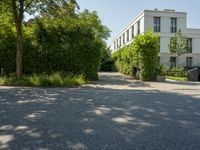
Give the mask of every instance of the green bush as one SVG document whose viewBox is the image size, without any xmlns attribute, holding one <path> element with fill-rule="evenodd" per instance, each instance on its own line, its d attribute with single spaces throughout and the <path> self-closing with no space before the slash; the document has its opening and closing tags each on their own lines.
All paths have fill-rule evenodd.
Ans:
<svg viewBox="0 0 200 150">
<path fill-rule="evenodd" d="M 133 75 L 133 71 L 134 67 L 132 64 L 130 57 L 130 47 L 124 47 L 117 51 L 113 54 L 113 58 L 115 62 L 117 68 L 119 72 L 120 72 L 127 75 Z"/>
<path fill-rule="evenodd" d="M 142 80 L 155 80 L 157 75 L 156 68 L 158 66 L 157 59 L 158 61 L 159 45 L 159 37 L 151 32 L 147 32 L 143 35 L 139 35 L 135 38 L 134 43 L 134 48 L 135 50 L 138 54 L 138 61 L 140 72 L 141 81 Z"/>
<path fill-rule="evenodd" d="M 116 65 L 119 71 L 125 74 L 134 76 L 136 77 L 138 72 L 140 72 L 140 79 L 143 80 L 155 80 L 156 76 L 159 72 L 157 60 L 158 59 L 159 45 L 159 36 L 152 33 L 153 32 L 148 31 L 143 35 L 137 35 L 131 45 L 124 47 L 117 51 L 113 54 L 113 57 L 116 63 Z"/>
<path fill-rule="evenodd" d="M 27 23 L 23 28 L 23 71 L 25 75 L 38 74 L 52 74 L 55 72 L 61 72 L 67 74 L 71 74 L 76 75 L 83 74 L 86 79 L 93 80 L 98 79 L 98 73 L 100 66 L 101 56 L 102 52 L 106 47 L 105 39 L 109 36 L 109 32 L 108 28 L 102 25 L 101 21 L 95 12 L 90 12 L 86 10 L 85 12 L 79 13 L 76 17 L 72 17 L 67 15 L 53 16 L 40 16 L 40 18 L 36 19 L 31 23 Z M 16 51 L 16 32 L 14 26 L 10 20 L 12 16 L 8 16 L 0 14 L 0 34 L 0 68 L 4 68 L 6 75 L 15 72 L 16 65 L 15 61 Z M 49 84 L 45 81 L 44 79 L 44 83 Z M 59 82 L 58 80 L 54 82 Z M 59 13 L 63 13 L 62 11 Z"/>
<path fill-rule="evenodd" d="M 164 73 L 166 76 L 179 77 L 187 77 L 187 73 L 185 69 L 181 67 L 179 68 L 166 68 L 164 69 Z"/>
<path fill-rule="evenodd" d="M 100 71 L 116 71 L 116 68 L 115 63 L 111 55 L 111 51 L 108 47 L 107 49 L 103 49 L 102 55 L 100 56 L 102 56 L 101 59 Z"/>
<path fill-rule="evenodd" d="M 7 77 L 0 77 L 0 85 L 3 86 L 25 86 L 42 87 L 58 87 L 75 86 L 79 86 L 85 83 L 86 82 L 83 76 L 82 75 L 72 76 L 62 76 L 62 75 L 58 73 L 53 73 L 55 74 L 49 75 L 44 74 L 36 75 L 37 74 L 33 75 L 25 76 L 20 79 L 17 79 L 15 75 L 11 75 Z"/>
</svg>

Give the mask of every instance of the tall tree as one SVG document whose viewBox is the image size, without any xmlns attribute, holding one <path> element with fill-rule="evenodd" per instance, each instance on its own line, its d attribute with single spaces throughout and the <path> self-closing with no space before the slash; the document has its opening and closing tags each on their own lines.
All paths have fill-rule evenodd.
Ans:
<svg viewBox="0 0 200 150">
<path fill-rule="evenodd" d="M 182 35 L 181 30 L 180 30 L 176 33 L 175 34 L 175 35 L 170 38 L 169 47 L 170 53 L 172 54 L 176 54 L 177 56 L 177 65 L 179 68 L 179 60 L 180 56 L 188 52 L 188 47 L 187 38 Z"/>
<path fill-rule="evenodd" d="M 15 24 L 16 29 L 17 33 L 17 41 L 16 60 L 16 72 L 17 78 L 21 78 L 23 74 L 23 66 L 22 57 L 23 47 L 22 38 L 23 40 L 22 30 L 24 18 L 24 13 L 26 12 L 32 14 L 39 12 L 39 13 L 43 11 L 50 12 L 50 10 L 56 9 L 56 8 L 64 6 L 73 6 L 74 9 L 72 10 L 75 10 L 75 6 L 79 6 L 78 5 L 75 0 L 32 0 L 1 0 L 0 4 L 1 8 L 2 6 L 8 8 L 7 10 L 9 10 L 13 15 L 13 21 Z"/>
</svg>

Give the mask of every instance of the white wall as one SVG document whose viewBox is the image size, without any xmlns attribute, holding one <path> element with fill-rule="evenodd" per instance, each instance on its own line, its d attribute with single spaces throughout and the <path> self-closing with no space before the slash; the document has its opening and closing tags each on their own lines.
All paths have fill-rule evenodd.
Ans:
<svg viewBox="0 0 200 150">
<path fill-rule="evenodd" d="M 111 49 L 114 50 L 114 41 L 115 41 L 121 36 L 125 33 L 125 45 L 123 45 L 123 39 L 121 39 L 121 43 L 122 47 L 131 43 L 132 39 L 131 40 L 132 34 L 132 30 L 131 28 L 134 24 L 134 34 L 136 37 L 138 29 L 137 28 L 137 23 L 140 19 L 140 33 L 143 33 L 149 29 L 152 29 L 153 31 L 153 18 L 156 17 L 160 17 L 161 19 L 161 30 L 160 34 L 161 38 L 161 53 L 169 53 L 169 49 L 168 46 L 170 38 L 170 37 L 174 35 L 173 33 L 170 33 L 170 18 L 175 17 L 173 18 L 177 18 L 177 30 L 179 30 L 180 28 L 184 35 L 193 39 L 192 43 L 193 49 L 193 53 L 200 53 L 200 29 L 189 29 L 186 27 L 187 21 L 187 13 L 181 12 L 164 11 L 144 10 L 132 21 L 125 27 L 122 31 L 113 41 L 112 46 L 111 44 Z M 129 30 L 129 42 L 127 42 L 127 38 L 126 31 Z"/>
<path fill-rule="evenodd" d="M 153 30 L 153 18 L 156 17 L 160 17 L 161 19 L 161 32 L 164 33 L 170 33 L 170 18 L 175 17 L 173 18 L 177 18 L 177 27 L 178 31 L 180 29 L 184 31 L 185 31 L 186 27 L 186 13 L 178 12 L 172 12 L 158 11 L 146 10 L 144 11 L 145 25 L 145 31 L 149 29 L 149 28 Z"/>
</svg>

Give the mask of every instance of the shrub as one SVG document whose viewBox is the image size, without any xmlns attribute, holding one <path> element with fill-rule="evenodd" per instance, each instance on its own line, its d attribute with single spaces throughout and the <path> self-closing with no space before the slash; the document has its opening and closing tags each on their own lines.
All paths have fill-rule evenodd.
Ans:
<svg viewBox="0 0 200 150">
<path fill-rule="evenodd" d="M 185 69 L 181 67 L 179 68 L 166 68 L 164 69 L 164 73 L 166 76 L 179 77 L 187 77 L 187 73 Z"/>
<path fill-rule="evenodd" d="M 115 64 L 119 72 L 120 72 L 127 75 L 133 75 L 133 69 L 131 60 L 129 56 L 130 52 L 130 47 L 124 47 L 117 51 L 113 54 L 113 58 L 115 62 Z"/>
<path fill-rule="evenodd" d="M 113 54 L 113 57 L 116 63 L 116 65 L 119 71 L 125 74 L 134 76 L 136 77 L 138 73 L 139 70 L 140 72 L 140 79 L 143 80 L 155 80 L 159 70 L 157 67 L 158 67 L 157 58 L 158 60 L 159 44 L 159 36 L 152 33 L 153 32 L 147 31 L 144 35 L 140 35 L 136 36 L 134 40 L 130 46 L 127 46 L 117 51 Z"/>
<path fill-rule="evenodd" d="M 158 64 L 157 62 L 159 49 L 159 38 L 158 36 L 153 34 L 153 33 L 148 31 L 143 35 L 139 35 L 135 38 L 133 46 L 138 55 L 138 61 L 140 72 L 141 81 L 142 80 L 155 80 L 157 75 L 156 68 Z"/>
<path fill-rule="evenodd" d="M 75 86 L 79 86 L 85 83 L 86 82 L 83 76 L 83 75 L 72 76 L 70 75 L 66 76 L 62 76 L 62 75 L 58 73 L 53 73 L 55 74 L 49 75 L 44 74 L 36 75 L 37 74 L 22 77 L 21 79 L 17 79 L 16 77 L 12 75 L 7 77 L 1 77 L 0 80 L 0 85 L 7 86 L 25 86 L 42 87 L 58 87 Z"/>
<path fill-rule="evenodd" d="M 111 55 L 111 51 L 108 47 L 107 49 L 103 49 L 101 60 L 100 71 L 116 71 L 116 69 L 114 61 Z"/>
<path fill-rule="evenodd" d="M 42 16 L 29 24 L 27 23 L 23 28 L 23 71 L 25 75 L 38 74 L 52 74 L 56 72 L 63 72 L 67 74 L 71 74 L 76 75 L 83 74 L 86 79 L 93 80 L 98 79 L 98 73 L 100 66 L 101 56 L 102 52 L 106 47 L 105 39 L 109 36 L 109 32 L 108 28 L 102 25 L 101 21 L 98 16 L 95 12 L 83 11 L 85 12 L 80 13 L 75 17 L 71 17 L 65 14 L 58 16 Z M 9 23 L 9 18 L 6 18 L 4 15 L 0 14 L 0 28 L 4 30 L 0 30 L 0 68 L 2 67 L 7 75 L 15 71 L 16 42 L 16 32 L 13 24 Z M 45 81 L 44 79 L 44 84 L 50 84 Z M 59 83 L 59 80 L 54 81 Z M 63 13 L 62 11 L 59 13 Z"/>
</svg>

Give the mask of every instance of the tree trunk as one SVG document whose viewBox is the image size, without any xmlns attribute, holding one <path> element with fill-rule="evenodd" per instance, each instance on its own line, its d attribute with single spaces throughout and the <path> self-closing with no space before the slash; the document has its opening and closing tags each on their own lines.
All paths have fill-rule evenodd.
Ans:
<svg viewBox="0 0 200 150">
<path fill-rule="evenodd" d="M 22 66 L 22 47 L 23 49 L 22 42 L 22 24 L 24 9 L 23 11 L 24 7 L 24 0 L 19 0 L 19 9 L 17 6 L 17 2 L 16 0 L 12 0 L 13 14 L 13 18 L 14 16 L 15 23 L 17 34 L 17 42 L 16 59 L 16 72 L 17 78 L 21 78 L 23 74 L 22 69 L 23 71 Z"/>
<path fill-rule="evenodd" d="M 17 35 L 17 44 L 16 59 L 16 72 L 17 78 L 21 78 L 22 76 L 22 48 L 23 50 L 22 43 L 22 26 L 20 22 L 19 21 L 16 25 Z"/>
</svg>

